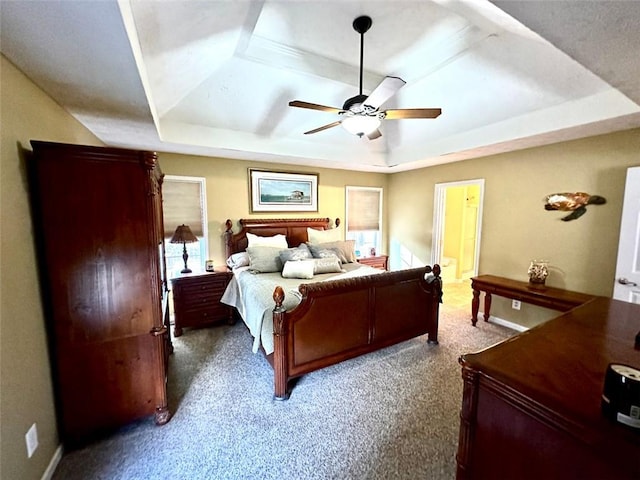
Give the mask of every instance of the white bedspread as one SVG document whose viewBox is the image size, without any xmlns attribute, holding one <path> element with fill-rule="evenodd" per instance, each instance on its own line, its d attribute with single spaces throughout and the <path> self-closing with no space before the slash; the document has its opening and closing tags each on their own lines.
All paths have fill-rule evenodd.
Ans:
<svg viewBox="0 0 640 480">
<path fill-rule="evenodd" d="M 234 276 L 223 295 L 221 302 L 237 309 L 254 338 L 252 351 L 256 353 L 261 345 L 267 354 L 273 353 L 274 347 L 272 312 L 275 306 L 273 295 L 276 286 L 281 286 L 285 293 L 284 307 L 290 311 L 302 301 L 297 287 L 302 283 L 314 283 L 320 281 L 334 280 L 382 273 L 384 271 L 357 263 L 343 264 L 344 273 L 332 273 L 315 275 L 313 280 L 287 279 L 282 277 L 280 273 L 269 273 L 253 274 L 248 271 L 248 267 L 239 268 L 234 270 Z"/>
</svg>

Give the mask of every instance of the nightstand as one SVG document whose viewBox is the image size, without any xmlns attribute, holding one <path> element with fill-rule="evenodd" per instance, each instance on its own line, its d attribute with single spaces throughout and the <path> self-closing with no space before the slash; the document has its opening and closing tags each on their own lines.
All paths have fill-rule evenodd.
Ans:
<svg viewBox="0 0 640 480">
<path fill-rule="evenodd" d="M 358 263 L 364 264 L 372 267 L 384 270 L 388 270 L 388 255 L 376 255 L 378 256 L 363 257 L 357 259 Z"/>
<path fill-rule="evenodd" d="M 212 272 L 207 272 L 195 274 L 187 274 L 171 279 L 174 307 L 174 337 L 180 337 L 183 327 L 203 327 L 223 321 L 232 325 L 235 321 L 232 307 L 222 304 L 220 300 L 228 284 L 234 275 L 224 267 Z"/>
</svg>

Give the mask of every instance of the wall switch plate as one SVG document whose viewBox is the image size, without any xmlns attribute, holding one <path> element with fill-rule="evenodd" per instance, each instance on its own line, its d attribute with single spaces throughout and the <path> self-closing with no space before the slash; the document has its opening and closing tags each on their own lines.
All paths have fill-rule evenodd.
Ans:
<svg viewBox="0 0 640 480">
<path fill-rule="evenodd" d="M 25 436 L 27 451 L 28 458 L 31 458 L 38 446 L 38 437 L 36 424 L 34 423 L 27 432 Z"/>
<path fill-rule="evenodd" d="M 521 306 L 521 301 L 517 300 L 513 299 L 515 300 L 512 300 L 512 308 L 516 310 L 520 310 Z"/>
</svg>

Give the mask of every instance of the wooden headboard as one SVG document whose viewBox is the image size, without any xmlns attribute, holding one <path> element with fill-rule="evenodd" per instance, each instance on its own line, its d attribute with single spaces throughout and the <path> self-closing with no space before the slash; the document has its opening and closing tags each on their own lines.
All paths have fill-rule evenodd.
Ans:
<svg viewBox="0 0 640 480">
<path fill-rule="evenodd" d="M 287 235 L 286 236 L 289 247 L 295 247 L 303 243 L 308 241 L 307 228 L 313 228 L 319 230 L 325 230 L 330 228 L 331 220 L 328 218 L 305 218 L 303 219 L 240 219 L 239 223 L 242 227 L 239 233 L 234 234 L 232 230 L 233 225 L 230 219 L 225 222 L 226 228 L 224 235 L 226 254 L 227 258 L 233 254 L 246 250 L 248 243 L 246 233 L 251 233 L 257 235 L 266 237 L 281 234 Z M 335 224 L 336 229 L 340 224 L 340 219 L 336 217 Z"/>
</svg>

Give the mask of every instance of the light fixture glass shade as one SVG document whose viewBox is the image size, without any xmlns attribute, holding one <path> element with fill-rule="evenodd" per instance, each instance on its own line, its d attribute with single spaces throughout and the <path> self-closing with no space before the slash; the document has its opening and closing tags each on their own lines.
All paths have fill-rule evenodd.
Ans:
<svg viewBox="0 0 640 480">
<path fill-rule="evenodd" d="M 360 136 L 369 134 L 377 129 L 381 123 L 380 119 L 376 116 L 354 115 L 352 116 L 348 116 L 342 120 L 341 124 L 349 133 Z"/>
</svg>

